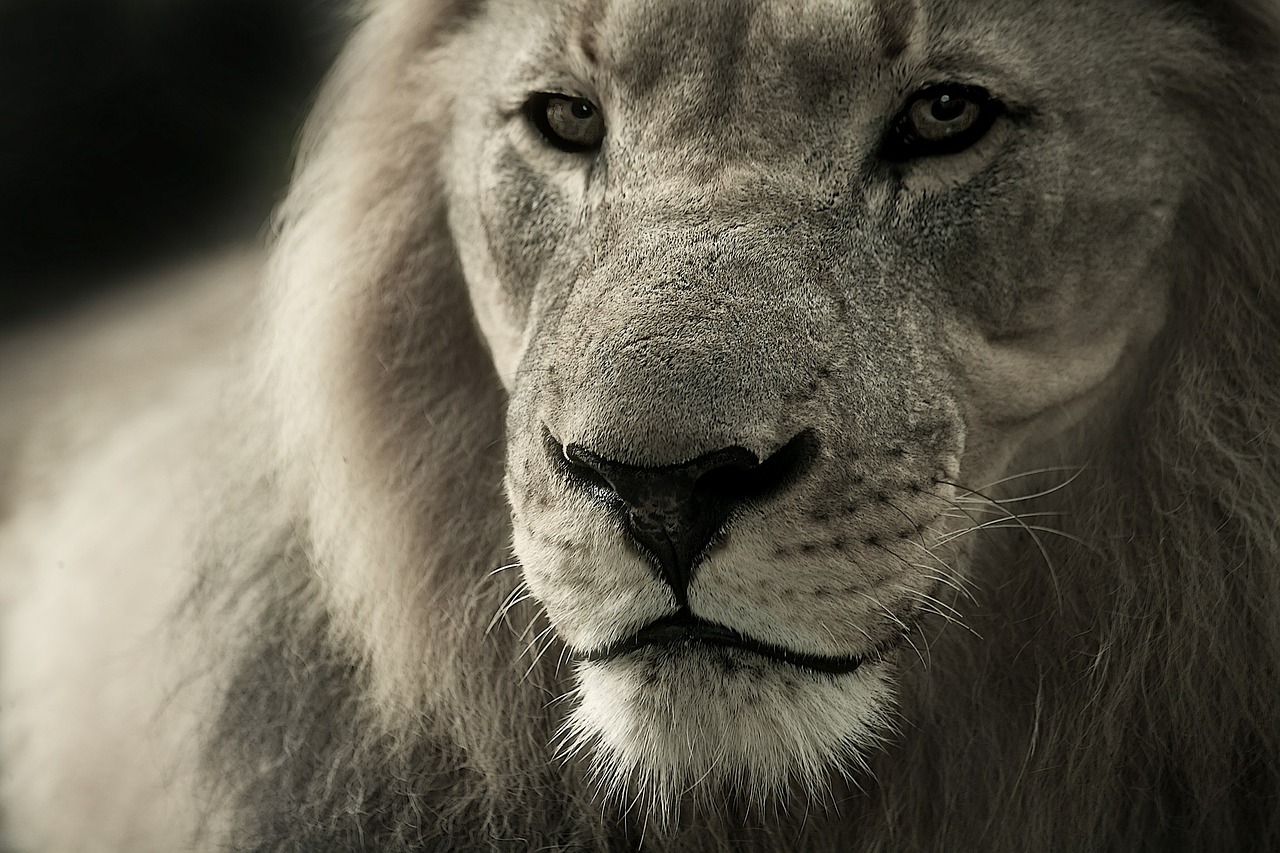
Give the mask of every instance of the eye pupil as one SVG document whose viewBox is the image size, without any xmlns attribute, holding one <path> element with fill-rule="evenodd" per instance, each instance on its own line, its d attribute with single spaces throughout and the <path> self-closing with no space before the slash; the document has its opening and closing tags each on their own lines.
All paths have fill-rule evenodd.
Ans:
<svg viewBox="0 0 1280 853">
<path fill-rule="evenodd" d="M 963 115 L 968 104 L 965 99 L 954 97 L 948 94 L 943 94 L 932 103 L 931 113 L 933 118 L 939 121 L 953 121 Z"/>
<path fill-rule="evenodd" d="M 576 118 L 582 120 L 590 119 L 594 114 L 594 109 L 590 102 L 579 99 L 573 102 L 570 108 L 571 114 Z"/>
</svg>

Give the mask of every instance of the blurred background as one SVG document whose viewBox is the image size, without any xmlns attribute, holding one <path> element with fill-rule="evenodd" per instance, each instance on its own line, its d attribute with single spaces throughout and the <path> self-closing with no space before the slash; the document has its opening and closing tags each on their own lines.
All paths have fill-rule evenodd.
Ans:
<svg viewBox="0 0 1280 853">
<path fill-rule="evenodd" d="M 270 211 L 284 190 L 300 124 L 321 78 L 339 49 L 348 24 L 342 0 L 0 0 L 0 328 L 15 326 L 61 310 L 141 268 L 187 252 L 261 234 Z"/>
</svg>

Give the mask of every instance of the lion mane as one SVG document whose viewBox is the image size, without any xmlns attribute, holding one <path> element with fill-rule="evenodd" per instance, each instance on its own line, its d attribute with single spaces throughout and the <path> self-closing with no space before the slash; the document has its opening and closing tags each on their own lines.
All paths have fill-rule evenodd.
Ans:
<svg viewBox="0 0 1280 853">
<path fill-rule="evenodd" d="M 191 552 L 194 569 L 170 619 L 182 647 L 195 696 L 192 845 L 249 851 L 328 850 L 1265 850 L 1280 848 L 1280 225 L 1280 10 L 1271 2 L 1157 3 L 1195 23 L 1205 40 L 1169 66 L 1168 103 L 1193 117 L 1185 189 L 1164 254 L 1172 285 L 1167 321 L 1147 353 L 1136 388 L 1056 442 L 1050 463 L 986 493 L 1052 532 L 1013 522 L 980 532 L 967 564 L 962 626 L 940 616 L 919 629 L 920 661 L 900 671 L 896 720 L 860 770 L 818 792 L 796 789 L 767 804 L 687 795 L 683 806 L 658 815 L 642 802 L 602 795 L 588 750 L 557 752 L 574 689 L 566 652 L 512 565 L 510 509 L 503 494 L 506 394 L 474 317 L 446 205 L 449 118 L 461 107 L 431 82 L 466 74 L 450 53 L 453 36 L 474 20 L 479 0 L 375 2 L 323 93 L 305 142 L 297 177 L 280 215 L 256 342 L 229 369 L 252 379 L 234 384 L 189 443 L 203 507 Z"/>
</svg>

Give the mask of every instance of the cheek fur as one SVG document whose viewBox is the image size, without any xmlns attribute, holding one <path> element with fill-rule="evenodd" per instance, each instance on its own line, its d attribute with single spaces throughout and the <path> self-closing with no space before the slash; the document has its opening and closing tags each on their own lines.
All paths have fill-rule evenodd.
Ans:
<svg viewBox="0 0 1280 853">
<path fill-rule="evenodd" d="M 514 321 L 521 326 L 526 326 L 537 282 L 543 278 L 549 264 L 553 263 L 561 241 L 568 231 L 568 207 L 562 195 L 547 184 L 546 180 L 512 149 L 507 149 L 500 156 L 482 192 L 480 211 L 484 238 L 497 278 L 500 295 Z"/>
</svg>

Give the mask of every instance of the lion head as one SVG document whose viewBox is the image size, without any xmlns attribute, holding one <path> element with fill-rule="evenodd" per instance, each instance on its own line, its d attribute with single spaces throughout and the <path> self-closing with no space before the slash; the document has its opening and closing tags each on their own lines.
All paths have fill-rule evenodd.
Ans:
<svg viewBox="0 0 1280 853">
<path fill-rule="evenodd" d="M 1192 2 L 1038 3 L 1027 0 L 801 2 L 459 2 L 379 2 L 332 85 L 285 219 L 273 294 L 273 365 L 290 464 L 338 620 L 364 653 L 385 706 L 453 708 L 466 729 L 468 646 L 502 643 L 479 631 L 501 601 L 545 627 L 552 654 L 532 662 L 537 683 L 568 699 L 538 714 L 601 785 L 675 803 L 693 791 L 736 792 L 755 802 L 796 788 L 813 793 L 870 762 L 887 790 L 908 791 L 930 763 L 959 763 L 963 730 L 989 750 L 991 786 L 1020 791 L 1036 748 L 1078 770 L 1082 743 L 1114 744 L 1136 728 L 1174 745 L 1224 705 L 1155 699 L 1142 691 L 1231 689 L 1248 714 L 1275 714 L 1234 667 L 1209 689 L 1185 659 L 1198 635 L 1225 656 L 1244 620 L 1270 655 L 1278 639 L 1262 592 L 1279 546 L 1264 508 L 1277 506 L 1275 390 L 1261 379 L 1277 358 L 1275 245 L 1257 238 L 1275 223 L 1277 168 L 1253 144 L 1277 125 L 1277 94 L 1250 87 L 1248 69 L 1274 68 L 1274 15 L 1239 5 L 1208 10 Z M 492 578 L 474 566 L 510 537 L 519 568 Z M 484 512 L 502 478 L 510 519 Z M 1227 589 L 1240 608 L 1231 619 L 1205 596 Z M 1101 771 L 1071 775 L 1084 792 Z M 1225 578 L 1234 560 L 1258 570 Z M 882 740 L 907 744 L 878 759 Z"/>
<path fill-rule="evenodd" d="M 571 732 L 620 774 L 638 773 L 672 793 L 700 779 L 738 779 L 770 789 L 821 774 L 869 746 L 892 704 L 895 662 L 922 613 L 950 607 L 939 593 L 963 582 L 964 497 L 1003 475 L 1021 447 L 1052 439 L 1129 385 L 1165 315 L 1169 286 L 1164 252 L 1183 185 L 1180 143 L 1192 129 L 1148 81 L 1149 63 L 1116 70 L 1110 59 L 1143 44 L 1149 56 L 1181 56 L 1188 37 L 1160 19 L 1117 27 L 1112 43 L 1038 40 L 1061 13 L 885 4 L 778 5 L 730 4 L 621 4 L 526 18 L 519 39 L 453 47 L 500 55 L 469 83 L 490 94 L 495 107 L 455 109 L 448 191 L 451 229 L 485 338 L 509 396 L 506 479 L 523 577 L 576 661 L 578 701 Z M 1100 31 L 1107 12 L 1080 10 L 1078 26 Z M 687 34 L 673 55 L 668 33 Z M 1055 92 L 1051 110 L 1036 96 Z"/>
</svg>

